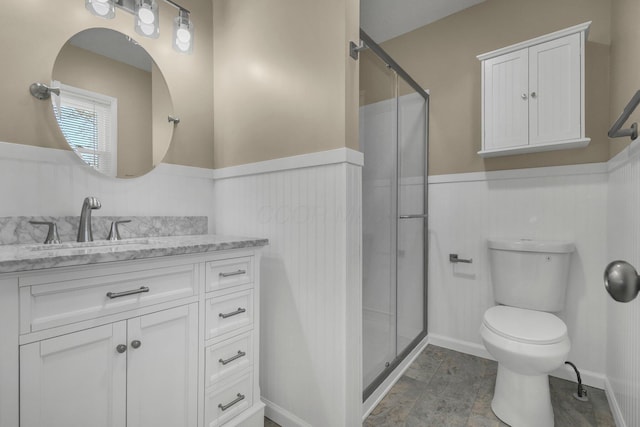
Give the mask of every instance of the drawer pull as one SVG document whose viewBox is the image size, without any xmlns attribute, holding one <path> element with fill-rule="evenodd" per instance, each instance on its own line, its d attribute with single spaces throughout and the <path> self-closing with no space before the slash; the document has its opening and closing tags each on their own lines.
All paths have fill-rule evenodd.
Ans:
<svg viewBox="0 0 640 427">
<path fill-rule="evenodd" d="M 237 396 L 237 398 L 225 405 L 221 404 L 218 405 L 219 408 L 223 411 L 225 411 L 234 405 L 245 399 L 245 395 L 238 393 Z"/>
<path fill-rule="evenodd" d="M 232 272 L 224 273 L 226 272 L 220 272 L 219 275 L 220 276 L 224 278 L 233 276 L 246 274 L 246 270 L 239 269 L 238 271 Z"/>
<path fill-rule="evenodd" d="M 246 356 L 246 353 L 239 350 L 236 355 L 233 356 L 228 359 L 224 360 L 221 358 L 219 359 L 219 363 L 221 363 L 223 365 L 225 365 L 231 362 L 244 356 Z"/>
<path fill-rule="evenodd" d="M 138 289 L 120 292 L 109 292 L 105 295 L 109 298 L 112 299 L 125 296 L 132 295 L 140 293 L 144 293 L 149 292 L 149 288 L 145 286 L 143 286 Z"/>
<path fill-rule="evenodd" d="M 223 319 L 234 316 L 240 314 L 245 313 L 246 311 L 246 309 L 242 308 L 238 308 L 236 311 L 228 313 L 219 313 L 219 317 Z"/>
</svg>

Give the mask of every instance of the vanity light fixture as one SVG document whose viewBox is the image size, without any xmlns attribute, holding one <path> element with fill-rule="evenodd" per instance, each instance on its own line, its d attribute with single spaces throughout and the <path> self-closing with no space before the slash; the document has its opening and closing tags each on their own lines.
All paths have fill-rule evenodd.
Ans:
<svg viewBox="0 0 640 427">
<path fill-rule="evenodd" d="M 104 18 L 111 19 L 115 17 L 115 7 L 123 9 L 134 15 L 134 26 L 137 33 L 145 37 L 152 38 L 159 38 L 159 11 L 157 0 L 85 0 L 85 6 L 93 15 Z M 174 24 L 172 40 L 172 47 L 178 52 L 188 54 L 192 53 L 193 47 L 194 26 L 189 17 L 190 11 L 171 0 L 162 0 L 178 9 L 178 15 L 174 20 Z"/>
<path fill-rule="evenodd" d="M 192 53 L 193 47 L 193 39 L 194 27 L 189 18 L 189 12 L 184 9 L 179 9 L 179 16 L 174 19 L 173 47 L 176 51 L 189 54 Z"/>
<path fill-rule="evenodd" d="M 158 6 L 155 0 L 136 0 L 135 13 L 135 31 L 140 35 L 151 38 L 158 38 L 159 34 L 158 11 Z"/>
</svg>

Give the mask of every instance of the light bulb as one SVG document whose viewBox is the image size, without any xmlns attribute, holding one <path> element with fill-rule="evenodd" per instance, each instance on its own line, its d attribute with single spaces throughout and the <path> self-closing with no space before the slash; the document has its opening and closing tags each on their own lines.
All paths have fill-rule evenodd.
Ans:
<svg viewBox="0 0 640 427">
<path fill-rule="evenodd" d="M 177 42 L 179 42 L 184 43 L 188 45 L 191 39 L 191 34 L 188 29 L 183 28 L 179 28 L 176 33 Z"/>
<path fill-rule="evenodd" d="M 155 19 L 154 13 L 146 6 L 142 6 L 138 11 L 138 16 L 141 22 L 141 23 L 149 25 L 149 24 L 153 24 L 153 23 Z"/>
<path fill-rule="evenodd" d="M 104 2 L 96 1 L 92 2 L 92 7 L 95 13 L 101 16 L 107 15 L 109 13 L 110 9 L 109 5 Z"/>
<path fill-rule="evenodd" d="M 153 24 L 149 24 L 143 23 L 141 22 L 139 26 L 139 27 L 143 34 L 149 36 L 153 34 L 155 29 L 155 27 Z"/>
<path fill-rule="evenodd" d="M 184 42 L 176 38 L 175 42 L 175 46 L 182 52 L 188 52 L 190 48 L 190 42 L 188 41 Z"/>
<path fill-rule="evenodd" d="M 115 15 L 115 8 L 113 4 L 113 0 L 85 0 L 85 6 L 93 15 L 104 18 L 113 18 Z"/>
</svg>

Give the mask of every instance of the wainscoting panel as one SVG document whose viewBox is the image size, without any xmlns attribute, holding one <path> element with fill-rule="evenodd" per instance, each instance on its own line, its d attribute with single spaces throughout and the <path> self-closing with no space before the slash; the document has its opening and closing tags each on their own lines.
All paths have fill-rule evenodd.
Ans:
<svg viewBox="0 0 640 427">
<path fill-rule="evenodd" d="M 213 201 L 213 189 L 212 170 L 168 164 L 161 164 L 151 172 L 139 178 L 115 179 L 102 176 L 82 163 L 73 152 L 0 142 L 0 216 L 79 216 L 83 200 L 88 196 L 97 196 L 103 207 L 92 215 L 101 216 L 208 216 L 210 230 L 212 226 L 211 209 Z"/>
<path fill-rule="evenodd" d="M 607 333 L 606 350 L 607 360 L 606 369 L 608 398 L 613 402 L 612 411 L 619 427 L 640 426 L 640 297 L 628 303 L 618 303 L 603 292 L 607 307 Z M 608 255 L 606 263 L 620 259 L 631 263 L 636 269 L 640 269 L 640 157 L 637 152 L 638 145 L 637 141 L 611 161 L 614 167 L 609 176 L 607 209 L 608 215 L 607 227 L 608 233 Z M 604 270 L 605 262 L 600 267 Z"/>
<path fill-rule="evenodd" d="M 261 345 L 261 391 L 267 405 L 266 414 L 281 425 L 352 426 L 361 421 L 362 368 L 361 363 L 362 296 L 361 291 L 361 167 L 346 162 L 280 171 L 244 175 L 217 179 L 214 184 L 216 233 L 266 237 L 269 241 L 262 258 Z"/>
<path fill-rule="evenodd" d="M 431 177 L 429 188 L 429 297 L 428 316 L 429 334 L 441 345 L 451 344 L 458 349 L 474 354 L 482 353 L 482 343 L 479 332 L 484 312 L 494 304 L 489 267 L 487 238 L 525 238 L 545 240 L 568 240 L 574 242 L 577 248 L 572 257 L 566 307 L 559 315 L 567 324 L 572 345 L 568 359 L 590 374 L 582 376 L 587 384 L 604 388 L 606 313 L 606 301 L 602 286 L 602 271 L 606 254 L 606 203 L 607 175 L 601 164 L 578 169 L 559 167 L 481 174 L 466 176 Z M 470 264 L 451 264 L 448 259 L 451 252 L 474 261 Z M 571 379 L 575 374 L 565 369 L 557 375 Z"/>
</svg>

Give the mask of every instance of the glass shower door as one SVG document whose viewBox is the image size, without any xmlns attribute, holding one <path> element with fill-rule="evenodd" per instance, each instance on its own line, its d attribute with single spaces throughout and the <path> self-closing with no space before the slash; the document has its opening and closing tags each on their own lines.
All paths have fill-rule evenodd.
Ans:
<svg viewBox="0 0 640 427">
<path fill-rule="evenodd" d="M 371 50 L 361 53 L 360 66 L 361 101 L 360 106 L 360 148 L 364 155 L 362 198 L 363 206 L 363 379 L 364 399 L 368 398 L 402 362 L 426 334 L 426 257 L 427 203 L 426 190 L 427 164 L 428 94 L 362 31 L 361 35 Z"/>
<path fill-rule="evenodd" d="M 365 166 L 363 170 L 362 183 L 363 225 L 363 387 L 367 387 L 384 372 L 396 355 L 396 270 L 397 174 L 396 170 L 397 130 L 396 73 L 375 55 L 364 51 L 361 57 L 361 78 L 369 79 L 367 86 L 375 89 L 361 93 L 360 108 L 360 149 L 365 155 Z"/>
</svg>

